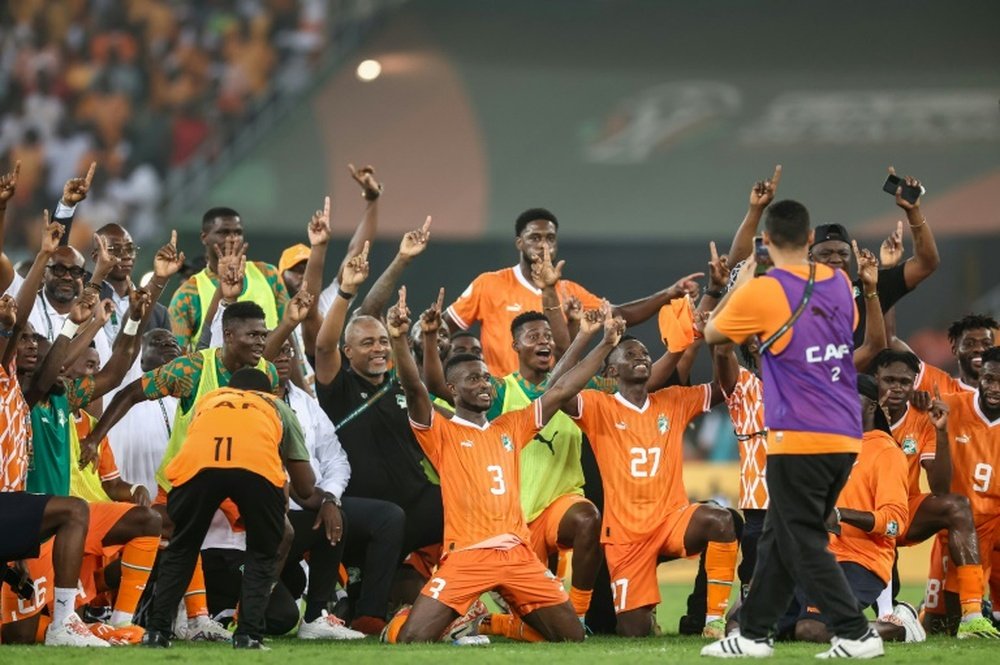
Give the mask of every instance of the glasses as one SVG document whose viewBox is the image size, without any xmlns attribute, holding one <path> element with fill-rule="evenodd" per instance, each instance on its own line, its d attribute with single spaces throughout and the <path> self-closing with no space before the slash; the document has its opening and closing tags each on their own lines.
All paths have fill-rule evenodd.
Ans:
<svg viewBox="0 0 1000 665">
<path fill-rule="evenodd" d="M 127 244 L 119 245 L 112 245 L 107 248 L 108 252 L 113 256 L 120 258 L 134 258 L 142 247 L 131 243 Z"/>
<path fill-rule="evenodd" d="M 290 346 L 282 347 L 277 354 L 277 358 L 294 358 L 294 349 Z"/>
<path fill-rule="evenodd" d="M 82 267 L 74 266 L 68 267 L 62 264 L 55 263 L 49 265 L 48 268 L 52 275 L 57 278 L 63 278 L 69 275 L 73 280 L 83 279 L 87 273 Z"/>
</svg>

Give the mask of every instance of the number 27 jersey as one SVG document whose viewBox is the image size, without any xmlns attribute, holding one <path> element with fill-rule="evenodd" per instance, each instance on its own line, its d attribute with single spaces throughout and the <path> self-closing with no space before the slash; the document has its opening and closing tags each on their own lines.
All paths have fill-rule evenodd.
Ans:
<svg viewBox="0 0 1000 665">
<path fill-rule="evenodd" d="M 943 395 L 942 400 L 949 406 L 948 425 L 949 443 L 953 469 L 952 478 L 952 491 L 967 496 L 970 501 L 974 518 L 977 523 L 1000 514 L 1000 487 L 996 475 L 1000 467 L 1000 420 L 990 422 L 979 408 L 979 392 L 963 392 Z"/>
<path fill-rule="evenodd" d="M 580 392 L 577 423 L 589 439 L 599 467 L 604 487 L 604 513 L 600 542 L 622 544 L 641 540 L 658 527 L 666 516 L 689 503 L 682 476 L 683 448 L 683 432 L 694 417 L 710 409 L 711 390 L 709 383 L 691 387 L 669 387 L 649 394 L 645 405 L 640 408 L 630 403 L 618 393 L 610 395 L 592 389 Z"/>
</svg>

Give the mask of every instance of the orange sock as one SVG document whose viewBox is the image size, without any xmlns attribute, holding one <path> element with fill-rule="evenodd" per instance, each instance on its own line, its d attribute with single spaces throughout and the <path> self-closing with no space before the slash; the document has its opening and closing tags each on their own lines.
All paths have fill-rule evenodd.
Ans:
<svg viewBox="0 0 1000 665">
<path fill-rule="evenodd" d="M 199 554 L 196 564 L 194 572 L 184 597 L 188 618 L 194 618 L 199 616 L 208 615 L 207 598 L 205 587 L 204 573 L 202 567 L 202 560 Z"/>
<path fill-rule="evenodd" d="M 581 590 L 572 585 L 569 594 L 570 600 L 575 612 L 578 617 L 583 617 L 588 611 L 592 595 L 594 590 Z"/>
<path fill-rule="evenodd" d="M 397 643 L 398 636 L 410 613 L 410 607 L 404 607 L 397 612 L 390 620 L 386 626 L 384 635 L 385 635 L 384 641 L 391 644 Z"/>
<path fill-rule="evenodd" d="M 529 642 L 541 642 L 545 641 L 542 635 L 526 624 L 517 616 L 510 614 L 490 614 L 480 625 L 479 630 L 481 634 L 501 636 L 518 641 Z"/>
<path fill-rule="evenodd" d="M 961 608 L 963 618 L 973 614 L 981 615 L 982 609 L 983 575 L 982 567 L 978 564 L 967 564 L 956 567 Z"/>
<path fill-rule="evenodd" d="M 115 625 L 130 623 L 134 612 L 145 587 L 157 553 L 160 540 L 158 536 L 149 536 L 132 539 L 124 548 L 121 560 L 121 580 L 117 598 L 114 607 L 111 623 Z"/>
<path fill-rule="evenodd" d="M 738 541 L 726 543 L 712 541 L 708 543 L 706 550 L 705 568 L 707 575 L 707 602 L 706 621 L 724 618 L 732 587 L 738 554 Z"/>
</svg>

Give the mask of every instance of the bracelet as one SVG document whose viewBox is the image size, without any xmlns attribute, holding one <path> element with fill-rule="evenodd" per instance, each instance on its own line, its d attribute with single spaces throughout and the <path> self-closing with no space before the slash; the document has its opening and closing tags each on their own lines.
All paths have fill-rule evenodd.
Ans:
<svg viewBox="0 0 1000 665">
<path fill-rule="evenodd" d="M 14 333 L 14 329 L 12 328 L 10 329 L 0 329 L 0 337 L 4 338 L 8 338 L 8 339 L 12 337 Z"/>
<path fill-rule="evenodd" d="M 79 325 L 67 318 L 59 334 L 67 337 L 71 339 L 75 336 L 78 329 Z"/>
<path fill-rule="evenodd" d="M 342 298 L 348 301 L 353 300 L 356 294 L 347 293 L 338 287 L 337 291 L 337 295 Z"/>
<path fill-rule="evenodd" d="M 559 305 L 554 305 L 556 306 L 552 306 L 546 307 L 545 306 L 544 311 L 561 311 L 563 306 Z"/>
<path fill-rule="evenodd" d="M 718 299 L 722 298 L 724 294 L 724 290 L 721 289 L 717 290 L 706 290 L 704 295 L 707 296 Z"/>
<path fill-rule="evenodd" d="M 363 197 L 365 200 L 370 202 L 378 199 L 383 191 L 384 188 L 382 184 L 378 184 L 378 189 L 370 189 L 366 188 L 363 192 Z"/>
<path fill-rule="evenodd" d="M 872 300 L 878 297 L 878 292 L 877 291 L 870 293 L 865 293 L 863 297 L 867 300 Z"/>
<path fill-rule="evenodd" d="M 166 285 L 166 281 L 162 282 L 164 283 L 159 283 L 154 280 L 150 280 L 150 284 L 158 289 L 162 290 L 164 289 Z"/>
<path fill-rule="evenodd" d="M 140 321 L 134 320 L 130 318 L 126 323 L 122 330 L 123 334 L 131 336 L 135 336 L 137 332 L 139 327 Z"/>
<path fill-rule="evenodd" d="M 100 293 L 101 289 L 101 285 L 94 282 L 88 282 L 85 286 L 85 288 L 89 288 L 94 290 Z"/>
<path fill-rule="evenodd" d="M 908 224 L 911 229 L 919 228 L 920 227 L 926 225 L 926 218 L 924 218 L 919 224 L 915 225 L 912 224 Z"/>
<path fill-rule="evenodd" d="M 138 488 L 142 487 L 142 485 L 138 483 L 137 484 L 133 484 L 130 489 L 130 495 L 134 497 L 135 494 Z"/>
<path fill-rule="evenodd" d="M 223 299 L 220 299 L 220 301 L 219 305 L 223 308 L 225 308 L 231 305 L 236 303 L 237 301 L 230 302 Z"/>
</svg>

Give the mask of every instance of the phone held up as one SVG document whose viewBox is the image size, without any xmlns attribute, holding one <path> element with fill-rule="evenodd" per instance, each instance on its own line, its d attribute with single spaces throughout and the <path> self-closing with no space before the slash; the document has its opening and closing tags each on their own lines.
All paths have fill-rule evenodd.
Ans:
<svg viewBox="0 0 1000 665">
<path fill-rule="evenodd" d="M 914 204 L 926 191 L 923 186 L 917 187 L 907 185 L 903 179 L 896 175 L 890 174 L 883 185 L 883 191 L 895 196 L 897 188 L 902 188 L 901 195 L 902 199 L 912 204 Z"/>
<path fill-rule="evenodd" d="M 765 274 L 773 265 L 767 246 L 765 245 L 761 236 L 754 236 L 754 258 L 756 266 L 755 271 L 755 276 L 759 276 Z"/>
</svg>

